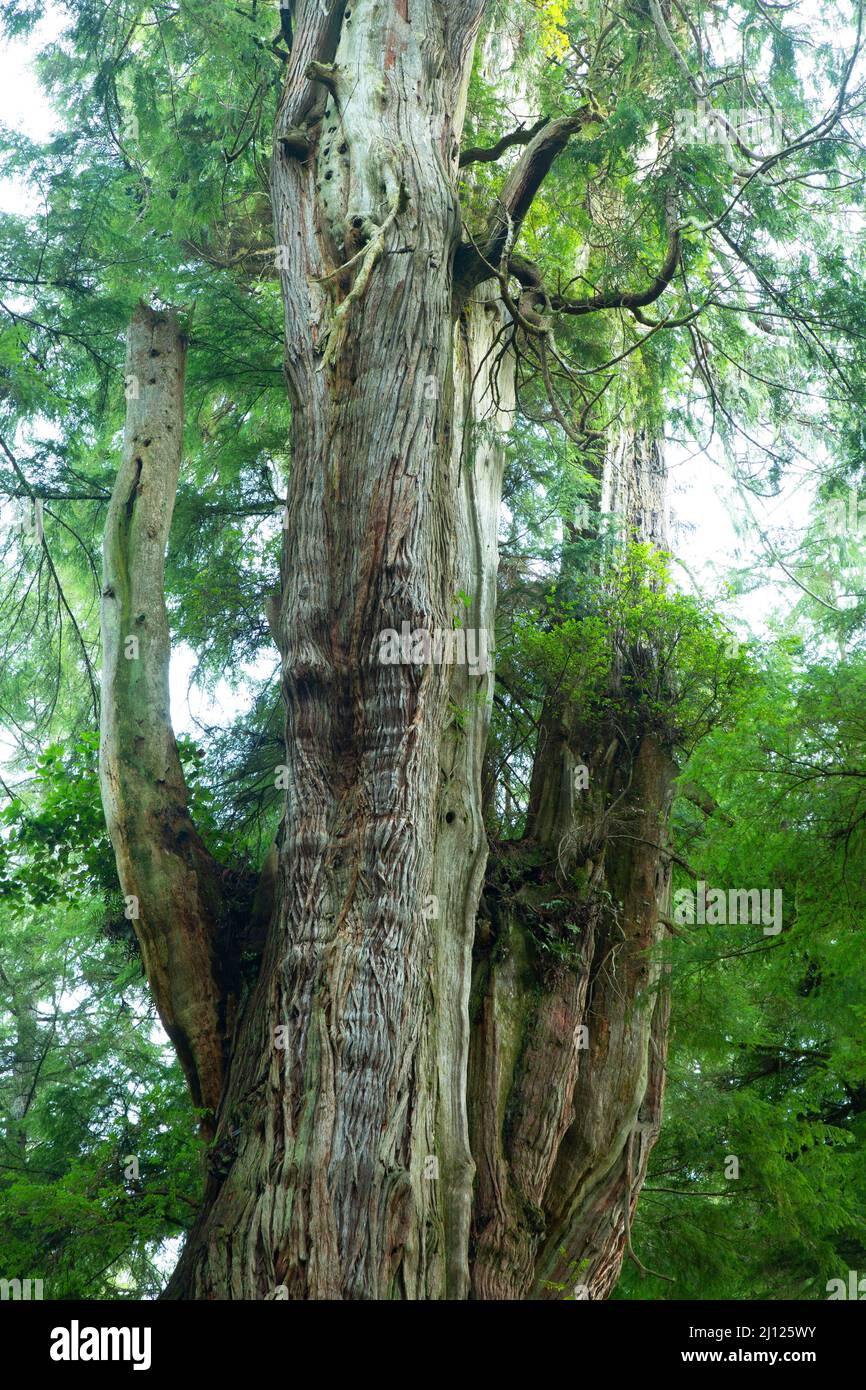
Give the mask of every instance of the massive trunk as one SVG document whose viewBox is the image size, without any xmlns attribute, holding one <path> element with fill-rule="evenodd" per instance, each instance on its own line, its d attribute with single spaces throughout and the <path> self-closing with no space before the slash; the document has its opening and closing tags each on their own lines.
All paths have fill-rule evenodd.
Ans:
<svg viewBox="0 0 866 1390">
<path fill-rule="evenodd" d="M 630 1216 L 661 1113 L 666 1005 L 647 957 L 670 884 L 663 842 L 672 774 L 666 754 L 649 737 L 620 742 L 582 726 L 580 713 L 551 698 L 544 710 L 525 843 L 496 849 L 481 922 L 477 916 L 487 857 L 480 782 L 489 715 L 503 441 L 514 402 L 510 309 L 484 265 L 465 256 L 457 293 L 453 271 L 461 230 L 456 190 L 460 125 L 479 5 L 423 2 L 411 12 L 365 0 L 350 9 L 309 0 L 296 7 L 295 46 L 276 130 L 273 189 L 293 426 L 279 624 L 286 723 L 286 761 L 273 771 L 287 797 L 278 842 L 275 904 L 256 984 L 238 1011 L 220 929 L 228 895 L 191 822 L 167 706 L 168 639 L 161 570 L 178 473 L 184 348 L 174 316 L 139 313 L 130 333 L 130 374 L 136 383 L 106 539 L 103 796 L 124 890 L 141 905 L 136 927 L 156 1000 L 198 1103 L 215 1115 L 203 1206 L 168 1290 L 173 1298 L 521 1298 L 544 1296 L 578 1269 L 593 1298 L 609 1292 L 627 1244 Z M 542 130 L 505 184 L 486 250 L 497 263 L 545 171 L 578 122 L 569 117 Z M 645 466 L 658 452 L 631 445 L 615 471 L 629 524 L 645 535 L 660 477 Z M 541 959 L 532 927 L 553 897 L 567 905 L 553 925 L 572 946 L 550 964 Z M 574 765 L 590 766 L 590 792 L 575 793 Z M 125 654 L 129 636 L 139 637 L 140 665 Z M 444 662 L 456 628 L 467 640 Z"/>
<path fill-rule="evenodd" d="M 466 1227 L 465 1198 L 452 1203 L 435 1177 L 439 1137 L 448 1153 L 443 1166 L 465 1183 L 470 1172 L 448 1041 L 454 1026 L 450 953 L 432 909 L 440 756 L 448 700 L 448 667 L 423 660 L 425 639 L 453 628 L 458 578 L 457 452 L 454 446 L 452 267 L 461 229 L 456 180 L 461 120 L 480 5 L 420 3 L 412 11 L 364 0 L 349 9 L 312 2 L 297 17 L 297 41 L 276 132 L 273 197 L 286 325 L 286 366 L 293 422 L 280 632 L 287 725 L 278 903 L 259 984 L 239 1031 L 218 1138 L 232 1137 L 231 1161 L 200 1230 L 189 1243 L 175 1286 L 185 1295 L 261 1298 L 278 1287 L 293 1298 L 434 1298 L 446 1295 L 451 1223 Z M 381 639 L 384 633 L 423 633 L 416 647 Z"/>
</svg>

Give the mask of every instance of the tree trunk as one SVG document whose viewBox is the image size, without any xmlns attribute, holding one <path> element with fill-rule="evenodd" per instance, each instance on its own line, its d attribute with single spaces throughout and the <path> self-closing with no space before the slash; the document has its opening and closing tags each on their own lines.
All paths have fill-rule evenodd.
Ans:
<svg viewBox="0 0 866 1390">
<path fill-rule="evenodd" d="M 501 300 L 489 285 L 481 286 L 461 312 L 455 330 L 454 361 L 455 394 L 454 467 L 456 477 L 458 557 L 457 590 L 468 602 L 460 601 L 461 621 L 472 632 L 487 634 L 490 651 L 484 672 L 476 677 L 465 663 L 450 667 L 449 712 L 440 747 L 440 783 L 432 899 L 436 959 L 438 1124 L 435 1150 L 437 1178 L 444 1200 L 446 1240 L 446 1291 L 449 1298 L 466 1298 L 470 1286 L 469 1243 L 475 1167 L 470 1147 L 467 1096 L 469 1049 L 469 1000 L 477 913 L 488 853 L 483 811 L 482 774 L 494 685 L 493 641 L 495 620 L 500 504 L 505 455 L 504 443 L 515 403 L 513 356 L 502 347 L 507 320 Z"/>
<path fill-rule="evenodd" d="M 207 1111 L 206 1129 L 222 1095 L 232 999 L 220 966 L 217 936 L 223 905 L 219 875 L 190 818 L 187 793 L 170 719 L 169 690 L 170 639 L 164 599 L 164 558 L 176 491 L 182 450 L 185 345 L 175 312 L 157 313 L 141 305 L 129 329 L 126 366 L 127 412 L 122 461 L 110 503 L 103 548 L 102 641 L 103 649 L 100 784 L 107 825 L 115 851 L 119 877 L 159 1014 L 185 1071 L 195 1105 Z"/>
<path fill-rule="evenodd" d="M 669 914 L 670 861 L 664 854 L 675 764 L 651 736 L 612 725 L 603 735 L 569 702 L 552 695 L 543 708 L 524 841 L 501 846 L 487 877 L 492 924 L 479 942 L 472 1008 L 473 1028 L 470 1098 L 472 1148 L 478 1168 L 474 1226 L 473 1296 L 484 1299 L 576 1296 L 597 1299 L 609 1294 L 630 1241 L 630 1221 L 661 1119 L 668 1004 L 658 970 L 646 954 L 661 938 L 660 918 Z M 606 467 L 604 495 L 608 506 L 618 510 L 629 534 L 642 541 L 663 539 L 664 472 L 658 447 L 640 433 L 626 437 Z"/>
<path fill-rule="evenodd" d="M 479 3 L 433 4 L 387 9 L 369 0 L 323 14 L 316 0 L 303 10 L 276 134 L 273 195 L 286 323 L 286 366 L 293 422 L 280 632 L 286 711 L 286 795 L 277 908 L 259 985 L 240 1029 L 219 1135 L 233 1134 L 236 1152 L 202 1228 L 191 1238 L 175 1284 L 185 1295 L 261 1298 L 281 1285 L 292 1298 L 438 1298 L 446 1294 L 450 1224 L 466 1225 L 465 1197 L 450 1203 L 430 1171 L 442 1136 L 448 1171 L 469 1175 L 464 1126 L 454 1094 L 460 1070 L 449 1057 L 454 1001 L 440 983 L 466 967 L 442 961 L 452 950 L 431 916 L 440 761 L 448 694 L 447 668 L 408 661 L 383 662 L 380 634 L 451 629 L 458 576 L 452 296 L 452 267 L 461 229 L 456 183 L 460 130 Z"/>
<path fill-rule="evenodd" d="M 480 5 L 474 1 L 390 11 L 369 0 L 348 9 L 311 0 L 296 7 L 295 44 L 276 130 L 273 189 L 293 426 L 278 636 L 286 717 L 286 761 L 274 773 L 287 795 L 277 846 L 277 891 L 257 982 L 239 1010 L 220 928 L 231 904 L 192 823 L 168 713 L 168 638 L 161 575 L 180 458 L 183 345 L 174 316 L 140 311 L 131 329 L 129 371 L 141 394 L 130 401 L 124 457 L 111 505 L 105 552 L 102 790 L 123 889 L 141 902 L 137 928 L 149 981 L 198 1103 L 216 1113 L 203 1206 L 166 1293 L 173 1298 L 543 1298 L 565 1264 L 579 1265 L 594 1297 L 609 1292 L 628 1241 L 628 1223 L 660 1116 L 666 1007 L 646 958 L 669 887 L 663 839 L 670 794 L 670 763 L 653 741 L 589 743 L 576 710 L 546 708 L 526 844 L 500 851 L 486 878 L 494 922 L 477 918 L 487 856 L 480 785 L 492 690 L 492 647 L 503 442 L 514 400 L 510 313 L 488 268 L 506 252 L 540 180 L 580 119 L 552 121 L 536 136 L 506 181 L 481 259 L 463 250 L 457 285 L 453 267 L 462 229 L 455 185 L 463 104 Z M 552 896 L 567 904 L 554 926 L 572 946 L 550 965 L 540 959 L 532 924 Z M 456 613 L 467 643 L 462 662 L 441 662 L 425 643 L 401 645 L 402 633 L 454 635 Z M 581 758 L 590 764 L 592 794 L 575 801 L 573 768 Z M 630 518 L 647 489 L 638 480 L 627 495 Z M 502 861 L 512 855 L 518 884 L 506 890 Z M 139 660 L 125 658 L 128 636 L 139 637 Z"/>
</svg>

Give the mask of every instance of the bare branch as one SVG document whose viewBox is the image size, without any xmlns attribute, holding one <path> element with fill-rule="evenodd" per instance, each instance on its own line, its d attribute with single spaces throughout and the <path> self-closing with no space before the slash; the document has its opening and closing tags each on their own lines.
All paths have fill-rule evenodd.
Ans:
<svg viewBox="0 0 866 1390">
<path fill-rule="evenodd" d="M 529 144 L 535 136 L 549 121 L 550 117 L 542 117 L 529 128 L 522 123 L 517 129 L 503 136 L 490 147 L 470 147 L 461 152 L 459 159 L 459 167 L 463 168 L 473 163 L 495 162 L 508 149 L 514 146 Z"/>
</svg>

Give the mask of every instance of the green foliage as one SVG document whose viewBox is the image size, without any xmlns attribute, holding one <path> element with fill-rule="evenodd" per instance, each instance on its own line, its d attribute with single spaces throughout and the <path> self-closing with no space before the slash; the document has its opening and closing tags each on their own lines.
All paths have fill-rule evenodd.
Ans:
<svg viewBox="0 0 866 1390">
<path fill-rule="evenodd" d="M 568 1251 L 562 1246 L 558 1252 L 563 1258 L 565 1267 L 568 1277 L 568 1282 L 543 1281 L 542 1287 L 562 1295 L 562 1301 L 576 1301 L 586 1296 L 585 1291 L 581 1296 L 581 1276 L 590 1263 L 588 1258 L 582 1261 L 568 1259 Z"/>
<path fill-rule="evenodd" d="M 91 734 L 69 750 L 54 744 L 37 759 L 25 795 L 16 796 L 4 809 L 0 848 L 0 1224 L 3 1235 L 3 1266 L 6 1277 L 42 1278 L 45 1298 L 149 1297 L 160 1289 L 166 1272 L 160 1250 L 188 1227 L 197 1203 L 200 1169 L 194 1119 L 179 1066 L 165 1045 L 143 977 L 130 922 L 125 919 L 100 803 L 96 771 L 96 739 Z"/>
<path fill-rule="evenodd" d="M 580 709 L 582 720 L 601 731 L 615 726 L 653 735 L 669 749 L 690 749 L 716 725 L 731 718 L 747 697 L 752 682 L 746 652 L 732 646 L 731 637 L 710 605 L 671 588 L 668 558 L 647 545 L 630 544 L 619 561 L 604 569 L 600 576 L 583 578 L 579 599 L 562 599 L 556 587 L 547 595 L 541 624 L 531 615 L 520 615 L 515 622 L 507 659 L 536 674 L 542 688 L 555 688 Z"/>
<path fill-rule="evenodd" d="M 0 815 L 5 832 L 0 839 L 0 896 L 5 903 L 38 907 L 59 901 L 73 901 L 89 893 L 109 892 L 116 888 L 113 853 L 106 831 L 99 794 L 97 764 L 97 735 L 82 735 L 75 748 L 68 754 L 60 744 L 50 745 L 36 760 L 29 786 L 28 805 L 18 796 L 7 803 Z"/>
<path fill-rule="evenodd" d="M 676 1278 L 672 1286 L 627 1267 L 617 1297 L 825 1299 L 827 1281 L 866 1264 L 866 1050 L 863 1026 L 866 989 L 863 942 L 864 769 L 866 672 L 860 659 L 831 668 L 796 664 L 782 646 L 768 652 L 759 693 L 730 730 L 716 732 L 697 752 L 683 773 L 714 795 L 723 811 L 705 820 L 684 798 L 678 805 L 678 847 L 713 886 L 770 885 L 783 891 L 784 925 L 780 936 L 768 939 L 757 927 L 685 928 L 668 945 L 674 1006 L 664 1126 L 634 1225 L 634 1245 L 646 1265 Z M 725 1176 L 728 1156 L 739 1159 L 739 1177 Z"/>
<path fill-rule="evenodd" d="M 514 105 L 540 118 L 592 109 L 531 204 L 518 245 L 552 292 L 577 298 L 652 285 L 675 221 L 682 231 L 675 276 L 642 318 L 624 309 L 557 317 L 543 382 L 537 342 L 516 338 L 519 404 L 509 438 L 503 512 L 495 701 L 486 766 L 500 797 L 489 815 L 494 836 L 512 842 L 524 826 L 541 709 L 552 691 L 568 699 L 592 733 L 653 734 L 726 812 L 705 820 L 684 797 L 677 805 L 677 853 L 712 883 L 783 887 L 786 919 L 778 941 L 741 927 L 673 936 L 666 948 L 674 995 L 667 1120 L 632 1233 L 644 1262 L 677 1277 L 671 1286 L 626 1266 L 617 1297 L 822 1297 L 823 1280 L 866 1265 L 862 926 L 866 767 L 863 536 L 818 526 L 781 558 L 798 587 L 790 615 L 801 635 L 762 655 L 757 642 L 735 649 L 717 603 L 678 591 L 667 558 L 620 535 L 601 511 L 603 456 L 621 424 L 694 448 L 720 446 L 739 485 L 752 559 L 733 573 L 725 598 L 735 602 L 775 559 L 748 508 L 750 494 L 771 495 L 793 468 L 807 469 L 821 499 L 844 496 L 864 479 L 863 239 L 857 235 L 865 185 L 855 115 L 751 177 L 728 143 L 682 138 L 679 117 L 697 110 L 693 83 L 655 34 L 645 0 L 497 1 L 488 7 L 472 73 L 463 146 L 489 145 L 515 128 Z M 213 852 L 235 871 L 260 861 L 280 814 L 273 774 L 283 737 L 276 659 L 263 609 L 277 582 L 289 419 L 282 369 L 282 313 L 274 269 L 266 161 L 285 67 L 273 48 L 275 5 L 68 0 L 39 65 L 59 126 L 45 143 L 8 130 L 0 135 L 0 172 L 32 193 L 32 208 L 0 222 L 0 263 L 9 286 L 0 309 L 0 492 L 44 503 L 45 546 L 32 533 L 9 536 L 0 571 L 0 698 L 13 784 L 0 817 L 0 1207 L 4 1274 L 45 1278 L 47 1297 L 150 1296 L 165 1276 L 165 1243 L 182 1233 L 196 1207 L 200 1168 L 194 1119 L 148 1000 L 99 805 L 96 748 L 100 544 L 124 418 L 124 332 L 136 301 L 181 306 L 189 340 L 183 468 L 167 560 L 166 593 L 174 643 L 194 652 L 196 686 L 214 696 L 225 681 L 244 708 L 180 743 L 195 819 Z M 851 46 L 851 3 L 773 8 L 755 0 L 728 7 L 687 0 L 663 9 L 692 76 L 702 71 L 720 107 L 774 110 L 784 132 L 807 131 L 829 110 Z M 575 905 L 545 880 L 521 919 L 543 965 L 574 965 Z M 514 145 L 499 160 L 466 165 L 459 184 L 467 236 L 479 240 L 522 148 Z M 41 0 L 7 0 L 0 12 L 8 35 L 29 34 L 45 11 Z M 523 882 L 532 854 L 500 858 L 503 894 Z M 724 1178 L 725 1155 L 741 1158 L 740 1179 Z M 450 718 L 463 729 L 472 707 L 450 704 Z M 454 596 L 456 626 L 475 596 Z"/>
</svg>

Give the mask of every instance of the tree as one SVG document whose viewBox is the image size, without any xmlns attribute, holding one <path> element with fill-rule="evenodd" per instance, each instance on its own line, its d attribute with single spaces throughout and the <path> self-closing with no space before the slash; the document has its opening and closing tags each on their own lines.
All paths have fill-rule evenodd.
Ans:
<svg viewBox="0 0 866 1390">
<path fill-rule="evenodd" d="M 105 373 L 99 321 L 115 359 L 122 309 L 128 311 L 124 456 L 110 495 L 104 542 L 101 784 L 107 824 L 153 997 L 180 1059 L 210 1147 L 203 1204 L 169 1288 L 170 1297 L 558 1298 L 569 1280 L 604 1298 L 633 1249 L 631 1219 L 661 1118 L 668 1006 L 663 960 L 673 863 L 668 824 L 679 759 L 740 708 L 749 675 L 708 606 L 671 592 L 664 560 L 664 404 L 678 399 L 696 434 L 711 415 L 735 450 L 759 409 L 781 419 L 798 384 L 826 374 L 841 419 L 855 397 L 860 361 L 845 318 L 857 297 L 842 256 L 804 264 L 796 236 L 832 216 L 860 168 L 854 133 L 862 8 L 856 4 L 804 85 L 795 64 L 802 34 L 755 3 L 728 32 L 709 7 L 647 6 L 520 9 L 512 26 L 477 0 L 396 10 L 304 0 L 292 12 L 291 51 L 263 45 L 277 12 L 256 7 L 216 21 L 197 0 L 149 23 L 131 2 L 106 25 L 80 3 L 70 46 L 45 60 L 61 93 L 86 74 L 106 122 L 81 134 L 105 223 L 80 238 L 95 263 L 85 270 L 50 220 L 84 226 L 61 147 L 42 257 L 14 238 L 13 253 L 37 304 L 9 319 L 50 381 L 77 392 Z M 258 262 L 272 255 L 279 282 L 291 425 L 278 600 L 269 608 L 280 655 L 286 738 L 272 768 L 280 821 L 261 882 L 196 828 L 168 711 L 169 625 L 162 570 L 182 458 L 185 343 L 213 376 L 203 392 L 211 421 L 243 419 L 238 384 L 250 370 L 275 394 L 274 288 Z M 554 525 L 521 499 L 546 562 L 504 599 L 497 693 L 488 662 L 432 660 L 446 642 L 480 654 L 493 627 L 506 429 L 515 410 L 532 443 L 558 438 L 546 464 Z M 751 142 L 717 95 L 748 90 L 748 59 L 768 65 L 754 100 L 773 123 L 772 140 Z M 268 361 L 219 359 L 223 333 L 253 315 L 268 328 Z M 156 281 L 155 308 L 117 291 L 114 231 L 124 223 L 139 297 Z M 83 438 L 111 449 L 122 402 L 83 411 Z M 259 143 L 274 120 L 269 193 L 277 244 L 269 249 Z M 260 437 L 247 460 L 235 442 L 226 473 L 233 480 L 280 452 Z M 9 388 L 17 412 L 45 409 L 45 384 L 33 391 L 24 366 Z M 67 571 L 44 546 L 39 561 L 63 601 Z M 710 138 L 683 139 L 683 114 L 698 111 Z M 8 448 L 17 493 L 35 498 L 34 484 Z M 713 57 L 734 34 L 743 42 L 742 66 Z M 496 91 L 525 114 L 503 131 Z M 249 573 L 240 532 L 228 547 L 230 567 Z M 232 94 L 230 139 L 223 134 L 221 73 Z M 73 628 L 86 675 L 92 637 Z M 55 316 L 75 305 L 73 335 Z M 204 429 L 193 456 L 207 470 Z"/>
</svg>

